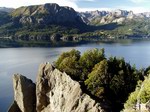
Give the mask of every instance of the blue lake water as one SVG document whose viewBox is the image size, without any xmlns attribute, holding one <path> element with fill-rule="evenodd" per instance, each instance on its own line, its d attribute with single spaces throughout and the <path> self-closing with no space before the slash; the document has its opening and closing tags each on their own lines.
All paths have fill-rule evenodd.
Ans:
<svg viewBox="0 0 150 112">
<path fill-rule="evenodd" d="M 105 53 L 107 57 L 111 56 L 124 57 L 127 62 L 130 62 L 131 65 L 136 64 L 137 69 L 138 68 L 147 67 L 150 65 L 150 41 L 135 41 L 137 42 L 131 41 L 125 41 L 127 42 L 109 43 L 93 43 L 75 46 L 73 47 L 67 47 L 39 48 L 0 48 L 0 112 L 6 112 L 13 100 L 13 89 L 12 78 L 13 74 L 18 73 L 26 76 L 34 81 L 36 77 L 38 69 L 40 63 L 43 63 L 48 61 L 52 63 L 54 61 L 57 59 L 58 55 L 65 51 L 68 51 L 74 48 L 75 49 L 82 51 L 80 52 L 82 53 L 87 50 L 95 48 L 105 48 Z"/>
</svg>

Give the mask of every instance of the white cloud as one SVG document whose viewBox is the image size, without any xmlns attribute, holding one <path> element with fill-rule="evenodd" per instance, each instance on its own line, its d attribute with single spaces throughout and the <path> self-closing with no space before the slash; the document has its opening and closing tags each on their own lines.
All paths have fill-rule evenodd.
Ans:
<svg viewBox="0 0 150 112">
<path fill-rule="evenodd" d="M 35 5 L 49 3 L 56 3 L 60 5 L 61 6 L 68 6 L 73 8 L 77 11 L 83 12 L 84 11 L 88 11 L 103 10 L 109 11 L 112 10 L 116 10 L 114 9 L 105 7 L 103 8 L 84 8 L 78 7 L 77 2 L 84 1 L 90 2 L 94 2 L 96 0 L 0 0 L 0 7 L 12 7 L 16 8 L 22 6 Z M 150 8 L 138 7 L 132 7 L 120 6 L 115 8 L 119 9 L 130 10 L 131 10 L 135 12 L 135 13 L 146 12 L 150 12 Z M 146 2 L 150 2 L 150 1 L 146 0 L 130 0 L 130 1 L 138 3 Z"/>
<path fill-rule="evenodd" d="M 11 7 L 12 7 L 16 8 L 22 6 L 34 5 L 48 3 L 56 3 L 63 6 L 77 7 L 76 2 L 78 0 L 0 0 L 0 6 Z"/>
<path fill-rule="evenodd" d="M 137 3 L 141 3 L 150 2 L 149 0 L 129 0 L 132 2 Z"/>
<path fill-rule="evenodd" d="M 62 6 L 67 6 L 72 7 L 76 9 L 78 9 L 78 7 L 76 3 L 82 1 L 92 2 L 96 0 L 0 0 L 0 6 L 3 7 L 12 7 L 17 8 L 21 6 L 35 5 L 39 4 L 52 3 L 56 3 Z"/>
<path fill-rule="evenodd" d="M 61 6 L 68 6 L 73 8 L 77 11 L 85 11 L 94 10 L 98 10 L 100 9 L 92 8 L 79 8 L 77 4 L 77 2 L 85 1 L 88 2 L 93 2 L 96 0 L 0 0 L 0 7 L 10 7 L 17 8 L 21 6 L 36 5 L 48 3 L 56 3 L 60 5 Z"/>
<path fill-rule="evenodd" d="M 81 12 L 90 11 L 94 11 L 98 10 L 101 11 L 107 11 L 116 10 L 112 8 L 78 8 L 77 11 Z"/>
<path fill-rule="evenodd" d="M 132 12 L 136 13 L 149 12 L 150 12 L 150 8 L 142 7 L 129 7 L 125 6 L 121 6 L 116 8 L 126 10 L 130 11 L 134 11 Z"/>
</svg>

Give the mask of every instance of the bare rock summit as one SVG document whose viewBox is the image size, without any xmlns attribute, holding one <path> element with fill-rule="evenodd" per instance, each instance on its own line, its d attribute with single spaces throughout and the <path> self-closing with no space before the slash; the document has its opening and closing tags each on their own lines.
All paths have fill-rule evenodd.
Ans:
<svg viewBox="0 0 150 112">
<path fill-rule="evenodd" d="M 16 112 L 15 109 L 21 110 L 21 112 L 106 112 L 106 111 L 101 103 L 98 103 L 88 95 L 82 91 L 81 86 L 78 82 L 71 79 L 70 76 L 65 73 L 63 73 L 57 69 L 55 69 L 51 64 L 45 63 L 47 64 L 41 64 L 39 68 L 38 75 L 36 81 L 36 88 L 35 90 L 35 85 L 31 80 L 26 78 L 26 77 L 19 75 L 14 75 L 13 79 L 14 89 L 14 102 L 10 109 L 9 108 L 9 112 Z"/>
</svg>

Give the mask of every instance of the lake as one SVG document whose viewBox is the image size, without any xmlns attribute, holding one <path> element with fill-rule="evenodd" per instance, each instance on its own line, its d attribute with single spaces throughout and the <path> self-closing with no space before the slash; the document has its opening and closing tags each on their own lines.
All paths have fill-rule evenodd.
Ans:
<svg viewBox="0 0 150 112">
<path fill-rule="evenodd" d="M 12 78 L 13 74 L 18 73 L 24 75 L 29 78 L 33 80 L 35 83 L 35 79 L 37 75 L 38 68 L 40 63 L 48 62 L 52 62 L 51 63 L 57 59 L 58 55 L 65 51 L 68 51 L 74 48 L 81 51 L 81 53 L 89 49 L 98 48 L 105 48 L 105 53 L 107 57 L 111 56 L 124 57 L 127 62 L 130 62 L 131 65 L 136 64 L 137 69 L 138 68 L 147 67 L 150 65 L 150 41 L 133 41 L 129 40 L 124 42 L 125 41 L 114 43 L 93 43 L 80 45 L 72 47 L 68 47 L 38 48 L 0 48 L 0 112 L 6 112 L 13 100 L 13 89 Z"/>
</svg>

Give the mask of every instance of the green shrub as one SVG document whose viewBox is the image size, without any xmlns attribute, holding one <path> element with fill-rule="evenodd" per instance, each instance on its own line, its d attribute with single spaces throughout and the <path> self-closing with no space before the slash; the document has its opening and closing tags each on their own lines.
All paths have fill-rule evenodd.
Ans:
<svg viewBox="0 0 150 112">
<path fill-rule="evenodd" d="M 132 92 L 128 98 L 128 99 L 125 104 L 125 106 L 124 104 L 125 109 L 130 108 L 136 105 L 138 99 L 139 100 L 140 100 L 141 103 L 145 103 L 150 100 L 150 74 L 147 78 L 146 76 L 145 79 L 143 82 L 141 81 L 140 80 L 134 92 Z"/>
</svg>

